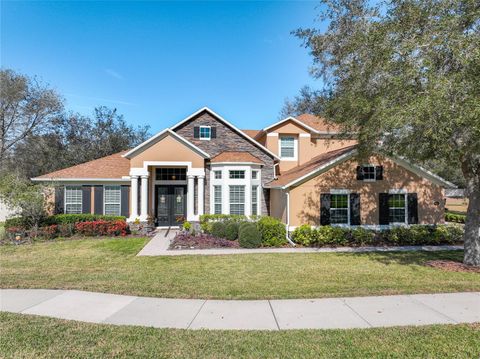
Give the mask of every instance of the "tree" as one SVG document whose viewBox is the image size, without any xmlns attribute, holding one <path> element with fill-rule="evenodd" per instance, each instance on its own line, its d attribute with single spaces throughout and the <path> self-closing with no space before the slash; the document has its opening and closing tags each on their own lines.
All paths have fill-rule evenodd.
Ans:
<svg viewBox="0 0 480 359">
<path fill-rule="evenodd" d="M 309 86 L 304 86 L 300 91 L 299 95 L 295 96 L 293 100 L 287 98 L 282 109 L 280 113 L 280 119 L 284 119 L 290 116 L 298 116 L 302 114 L 309 113 L 324 113 L 324 99 L 323 95 L 320 91 L 316 90 L 312 90 Z"/>
<path fill-rule="evenodd" d="M 329 25 L 325 30 L 314 29 L 300 29 L 295 32 L 312 54 L 314 63 L 313 75 L 323 80 L 324 113 L 315 112 L 340 125 L 345 133 L 355 131 L 358 137 L 360 155 L 364 157 L 379 147 L 387 153 L 395 153 L 423 162 L 439 159 L 447 163 L 458 163 L 461 169 L 469 201 L 464 237 L 464 264 L 480 266 L 480 35 L 480 3 L 476 0 L 395 0 L 374 5 L 364 0 L 322 0 L 320 19 Z"/>
<path fill-rule="evenodd" d="M 0 164 L 14 149 L 19 144 L 35 131 L 48 124 L 52 117 L 57 116 L 63 109 L 62 101 L 59 95 L 53 90 L 41 84 L 35 79 L 17 73 L 11 70 L 0 70 Z"/>
</svg>

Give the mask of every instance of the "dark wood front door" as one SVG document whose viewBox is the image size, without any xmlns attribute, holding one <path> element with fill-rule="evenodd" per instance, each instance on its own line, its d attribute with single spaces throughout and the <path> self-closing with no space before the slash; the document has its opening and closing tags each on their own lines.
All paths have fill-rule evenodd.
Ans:
<svg viewBox="0 0 480 359">
<path fill-rule="evenodd" d="M 155 185 L 156 209 L 156 213 L 155 213 L 158 226 L 174 226 L 181 225 L 186 219 L 186 186 L 178 185 Z"/>
</svg>

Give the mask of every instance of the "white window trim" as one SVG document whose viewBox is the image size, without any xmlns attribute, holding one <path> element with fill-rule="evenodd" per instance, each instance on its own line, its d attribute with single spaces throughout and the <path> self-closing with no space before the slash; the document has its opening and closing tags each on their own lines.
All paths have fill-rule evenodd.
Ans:
<svg viewBox="0 0 480 359">
<path fill-rule="evenodd" d="M 389 222 L 390 227 L 391 226 L 401 226 L 408 225 L 408 191 L 407 191 L 403 189 L 391 189 L 393 190 L 389 190 L 388 194 L 399 194 L 404 195 L 404 199 L 405 205 L 404 204 L 405 210 L 405 218 L 403 222 Z M 390 210 L 390 205 L 389 207 L 389 212 Z M 396 208 L 400 208 L 398 207 L 393 207 Z"/>
<path fill-rule="evenodd" d="M 261 179 L 262 177 L 261 166 L 257 164 L 248 165 L 220 164 L 216 163 L 212 165 L 210 172 L 210 182 L 209 186 L 210 190 L 210 214 L 215 212 L 213 195 L 214 191 L 214 185 L 218 185 L 222 186 L 222 214 L 230 214 L 229 191 L 229 185 L 245 185 L 245 215 L 250 216 L 251 214 L 251 192 L 253 184 L 258 186 L 257 200 L 258 202 L 258 213 L 261 215 L 262 211 L 263 195 Z M 245 171 L 245 179 L 229 179 L 229 170 L 241 170 Z M 215 179 L 214 171 L 222 171 L 222 179 Z M 251 171 L 258 171 L 258 179 L 251 179 Z"/>
<path fill-rule="evenodd" d="M 330 191 L 331 196 L 332 195 L 347 195 L 347 214 L 348 222 L 346 223 L 333 223 L 329 224 L 332 226 L 343 227 L 350 227 L 351 225 L 351 220 L 350 201 L 350 197 L 351 191 L 342 189 L 336 190 L 334 189 Z M 330 208 L 330 218 L 331 216 L 331 209 L 333 208 Z"/>
<path fill-rule="evenodd" d="M 377 172 L 376 174 L 377 167 L 376 165 L 370 164 L 363 164 L 361 165 L 361 169 L 363 172 L 363 168 L 366 167 L 373 167 L 374 171 L 374 178 L 372 179 L 363 179 L 363 182 L 376 182 Z"/>
<path fill-rule="evenodd" d="M 121 216 L 122 208 L 122 199 L 121 186 L 117 185 L 104 185 L 103 188 L 103 215 L 106 215 L 106 211 L 105 209 L 107 204 L 105 198 L 106 193 L 105 188 L 106 187 L 119 187 L 120 193 L 119 210 L 119 214 L 116 216 Z M 115 203 L 107 203 L 110 204 L 117 204 Z"/>
<path fill-rule="evenodd" d="M 211 140 L 211 126 L 199 126 L 199 139 L 202 140 L 209 140 L 207 141 Z M 203 129 L 208 128 L 209 130 L 209 137 L 202 137 L 201 135 L 202 131 L 201 131 L 203 127 Z"/>
<path fill-rule="evenodd" d="M 298 161 L 298 137 L 294 135 L 288 135 L 284 134 L 286 135 L 279 135 L 278 140 L 278 150 L 281 161 Z M 283 157 L 281 154 L 281 148 L 282 150 L 281 144 L 282 138 L 286 138 L 284 137 L 290 137 L 294 139 L 294 156 L 292 157 Z"/>
<path fill-rule="evenodd" d="M 83 212 L 83 190 L 82 185 L 70 185 L 68 186 L 64 186 L 64 214 L 67 214 L 67 200 L 66 202 L 67 197 L 66 193 L 67 189 L 67 187 L 80 187 L 82 190 L 81 205 L 80 214 L 84 213 Z"/>
<path fill-rule="evenodd" d="M 259 215 L 260 211 L 260 199 L 259 201 L 260 195 L 260 185 L 254 183 L 252 184 L 251 185 L 251 197 L 253 197 L 253 187 L 256 186 L 256 214 L 253 214 L 252 210 L 253 202 L 253 198 L 251 198 L 250 209 L 251 215 Z"/>
<path fill-rule="evenodd" d="M 223 212 L 224 207 L 223 200 L 223 186 L 220 184 L 216 184 L 212 186 L 213 192 L 212 191 L 213 197 L 213 209 L 211 213 L 214 214 L 216 214 L 215 207 L 215 205 L 219 204 L 221 208 L 220 214 L 224 213 Z M 221 199 L 220 203 L 217 203 L 216 200 L 215 191 L 215 187 L 220 187 L 220 201 Z"/>
</svg>

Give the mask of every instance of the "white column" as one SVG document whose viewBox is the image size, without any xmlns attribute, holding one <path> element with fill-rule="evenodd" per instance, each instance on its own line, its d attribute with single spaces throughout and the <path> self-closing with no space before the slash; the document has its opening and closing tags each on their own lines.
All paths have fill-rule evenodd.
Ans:
<svg viewBox="0 0 480 359">
<path fill-rule="evenodd" d="M 147 221 L 148 217 L 148 175 L 142 175 L 141 178 L 141 207 L 140 220 L 143 221 Z"/>
<path fill-rule="evenodd" d="M 187 220 L 190 221 L 194 220 L 194 176 L 192 175 L 188 175 L 187 178 Z"/>
<path fill-rule="evenodd" d="M 131 222 L 135 221 L 138 217 L 138 176 L 131 176 L 130 200 L 130 204 L 131 212 L 128 221 Z"/>
<path fill-rule="evenodd" d="M 198 210 L 198 214 L 199 216 L 204 214 L 204 180 L 205 176 L 203 175 L 199 175 L 198 178 L 198 202 L 197 206 Z"/>
</svg>

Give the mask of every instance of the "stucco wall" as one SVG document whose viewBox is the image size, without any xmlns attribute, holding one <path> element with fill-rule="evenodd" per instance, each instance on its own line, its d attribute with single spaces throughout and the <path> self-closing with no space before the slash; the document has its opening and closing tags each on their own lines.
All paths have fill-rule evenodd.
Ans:
<svg viewBox="0 0 480 359">
<path fill-rule="evenodd" d="M 184 144 L 179 142 L 178 140 L 167 135 L 166 137 L 140 153 L 130 160 L 130 165 L 132 168 L 143 167 L 143 161 L 185 161 L 192 162 L 192 166 L 198 168 L 204 168 L 204 160 L 202 156 L 195 152 Z"/>
<path fill-rule="evenodd" d="M 403 189 L 410 193 L 418 193 L 418 218 L 420 224 L 444 223 L 444 213 L 443 188 L 408 170 L 389 159 L 380 157 L 373 157 L 366 161 L 361 162 L 383 166 L 383 180 L 372 182 L 356 181 L 356 167 L 359 163 L 355 160 L 350 160 L 290 190 L 290 225 L 295 226 L 303 224 L 319 225 L 320 213 L 320 193 L 329 193 L 331 189 L 347 189 L 360 194 L 361 208 L 361 225 L 376 225 L 379 221 L 378 197 L 380 193 L 385 193 L 393 189 Z M 439 202 L 438 207 L 433 202 Z M 277 206 L 273 202 L 271 206 Z"/>
</svg>

